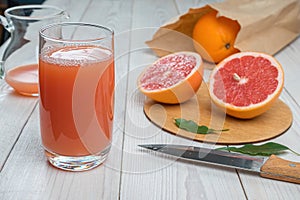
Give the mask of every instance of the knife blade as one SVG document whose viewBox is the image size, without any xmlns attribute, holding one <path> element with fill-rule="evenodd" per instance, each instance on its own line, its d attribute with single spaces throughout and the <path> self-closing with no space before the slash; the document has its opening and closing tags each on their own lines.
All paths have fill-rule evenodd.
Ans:
<svg viewBox="0 0 300 200">
<path fill-rule="evenodd" d="M 224 151 L 200 147 L 180 145 L 168 144 L 144 144 L 142 145 L 137 145 L 143 148 L 169 155 L 174 156 L 180 159 L 190 160 L 205 163 L 238 169 L 250 171 L 259 173 L 261 177 L 267 178 L 289 182 L 300 184 L 300 163 L 290 161 L 277 157 L 279 156 L 272 155 L 269 157 L 264 157 L 252 156 Z"/>
</svg>

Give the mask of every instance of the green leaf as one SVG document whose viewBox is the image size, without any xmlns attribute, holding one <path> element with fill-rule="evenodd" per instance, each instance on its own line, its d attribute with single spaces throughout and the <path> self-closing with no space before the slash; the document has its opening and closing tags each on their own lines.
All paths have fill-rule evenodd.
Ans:
<svg viewBox="0 0 300 200">
<path fill-rule="evenodd" d="M 214 133 L 218 131 L 227 131 L 230 129 L 225 129 L 219 130 L 211 129 L 206 126 L 203 125 L 199 126 L 198 124 L 191 120 L 186 120 L 181 118 L 177 118 L 176 120 L 175 118 L 175 124 L 181 129 L 198 134 L 205 134 Z"/>
<path fill-rule="evenodd" d="M 247 144 L 241 147 L 233 147 L 227 146 L 229 147 L 216 148 L 219 150 L 225 150 L 233 152 L 237 152 L 239 153 L 257 156 L 269 156 L 273 154 L 279 154 L 284 152 L 282 151 L 288 150 L 292 152 L 297 155 L 300 155 L 296 152 L 284 145 L 272 142 L 268 142 L 270 143 L 267 143 L 260 145 Z"/>
</svg>

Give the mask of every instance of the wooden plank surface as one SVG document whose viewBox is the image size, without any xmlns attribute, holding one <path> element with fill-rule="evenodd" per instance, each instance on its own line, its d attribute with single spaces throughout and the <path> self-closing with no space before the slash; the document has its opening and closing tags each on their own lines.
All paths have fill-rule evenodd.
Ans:
<svg viewBox="0 0 300 200">
<path fill-rule="evenodd" d="M 27 122 L 27 121 L 31 114 L 37 102 L 37 98 L 31 97 L 33 98 L 24 97 L 14 92 L 6 83 L 1 80 L 1 85 L 0 83 L 1 91 L 0 100 L 1 104 L 0 109 L 0 113 L 2 113 L 0 116 L 1 137 L 0 142 L 0 171 L 5 163 L 8 156 L 9 156 L 10 152 Z M 10 106 L 13 104 L 15 106 Z"/>
<path fill-rule="evenodd" d="M 193 141 L 178 137 L 163 131 L 151 123 L 145 116 L 143 112 L 143 106 L 145 98 L 137 89 L 136 81 L 139 74 L 143 68 L 157 59 L 144 43 L 145 41 L 150 39 L 157 28 L 179 13 L 172 1 L 164 1 L 163 5 L 160 1 L 135 1 L 132 20 L 133 28 L 131 39 L 130 71 L 128 83 L 127 108 L 125 126 L 124 149 L 122 174 L 121 195 L 124 199 L 224 199 L 232 199 L 236 198 L 241 199 L 245 198 L 240 182 L 235 170 L 230 170 L 219 168 L 211 168 L 205 165 L 198 165 L 194 163 L 187 163 L 177 162 L 176 159 L 151 153 L 142 150 L 136 145 L 146 143 L 164 143 L 187 144 L 192 145 Z M 204 145 L 199 143 L 195 143 L 195 145 Z M 141 15 L 145 16 L 143 18 L 139 17 Z"/>
<path fill-rule="evenodd" d="M 141 149 L 136 145 L 147 143 L 170 143 L 194 145 L 215 148 L 216 146 L 193 141 L 172 135 L 162 130 L 150 122 L 143 113 L 143 105 L 145 98 L 137 89 L 136 82 L 137 77 L 144 67 L 158 59 L 149 48 L 145 45 L 145 41 L 150 39 L 158 27 L 179 14 L 184 13 L 191 7 L 202 6 L 211 1 L 205 0 L 167 0 L 163 2 L 159 0 L 128 1 L 116 0 L 89 0 L 85 1 L 69 0 L 64 1 L 54 0 L 47 0 L 45 4 L 58 5 L 66 9 L 71 17 L 68 21 L 82 21 L 101 24 L 113 28 L 115 33 L 116 86 L 115 95 L 115 116 L 112 149 L 106 162 L 101 166 L 90 171 L 79 173 L 71 173 L 55 169 L 48 164 L 44 155 L 40 140 L 38 107 L 36 107 L 37 99 L 19 96 L 12 92 L 5 83 L 1 82 L 0 87 L 3 91 L 0 96 L 0 113 L 4 113 L 0 118 L 1 135 L 0 140 L 0 199 L 103 199 L 229 199 L 300 199 L 300 189 L 299 185 L 265 179 L 260 177 L 256 174 L 247 172 L 185 161 L 179 161 L 174 158 L 153 153 Z M 300 125 L 300 94 L 298 90 L 299 81 L 299 70 L 300 40 L 299 38 L 275 56 L 282 64 L 286 73 L 286 80 L 285 89 L 280 97 L 292 110 L 294 119 L 291 128 L 284 134 L 272 140 L 286 145 L 299 153 Z M 300 162 L 300 158 L 292 153 L 285 153 L 282 158 Z M 206 69 L 204 81 L 211 72 Z"/>
<path fill-rule="evenodd" d="M 232 145 L 254 143 L 265 141 L 272 139 L 284 133 L 291 126 L 293 119 L 292 112 L 289 107 L 281 100 L 276 101 L 268 111 L 259 116 L 252 119 L 239 119 L 225 115 L 225 112 L 217 112 L 220 110 L 212 110 L 212 101 L 209 95 L 207 85 L 203 83 L 197 93 L 197 95 L 185 103 L 177 105 L 163 105 L 151 100 L 146 101 L 144 107 L 144 112 L 149 119 L 152 122 L 170 133 L 197 141 L 204 142 L 202 141 L 228 145 Z M 191 120 L 198 124 L 205 125 L 216 130 L 227 129 L 229 131 L 216 131 L 212 134 L 196 134 L 181 129 L 176 126 L 174 122 L 175 118 L 181 118 Z M 190 111 L 194 109 L 194 113 Z"/>
<path fill-rule="evenodd" d="M 117 199 L 119 195 L 120 174 L 122 145 L 122 129 L 114 129 L 112 149 L 109 156 L 105 164 L 91 171 L 79 173 L 71 173 L 58 170 L 49 165 L 43 153 L 40 138 L 38 109 L 35 109 L 28 123 L 22 131 L 22 135 L 18 140 L 1 174 L 0 185 L 0 199 Z M 99 1 L 95 0 L 79 3 L 76 1 L 71 3 L 67 10 L 71 17 L 68 21 L 81 21 L 101 24 L 112 27 L 117 33 L 130 29 L 130 21 L 123 19 L 130 19 L 130 15 L 131 1 Z M 126 84 L 120 84 L 116 93 L 116 104 L 118 104 L 115 115 L 119 118 L 119 123 L 122 123 L 124 112 L 124 101 L 126 92 L 125 88 Z M 116 64 L 116 83 L 120 79 L 127 70 L 127 66 L 121 63 L 127 63 L 127 55 L 117 59 Z M 129 52 L 127 40 L 122 34 L 124 42 L 117 42 L 122 45 L 116 46 L 116 55 L 120 55 L 124 52 Z M 12 124 L 20 124 L 15 121 L 7 126 L 14 130 L 19 130 Z M 52 5 L 59 4 L 59 1 L 50 1 L 45 2 Z M 28 119 L 21 112 L 20 118 L 24 119 Z M 34 108 L 27 108 L 31 113 Z M 11 113 L 17 114 L 17 111 L 12 110 Z M 9 150 L 8 145 L 2 145 Z M 26 124 L 21 121 L 20 126 Z M 99 8 L 103 11 L 98 12 Z M 118 23 L 122 20 L 122 24 Z"/>
<path fill-rule="evenodd" d="M 246 193 L 248 198 L 251 199 L 300 199 L 300 186 L 296 184 L 289 183 L 278 181 L 271 180 L 258 177 L 252 175 L 248 173 L 239 171 L 239 174 L 243 184 Z M 271 141 L 283 144 L 287 146 L 297 152 L 300 152 L 300 148 L 298 142 L 300 138 L 299 131 L 300 126 L 297 122 L 300 120 L 299 115 L 300 111 L 299 106 L 289 95 L 285 89 L 280 98 L 288 104 L 293 112 L 294 122 L 290 128 L 286 133 Z M 280 156 L 280 157 L 288 160 L 300 162 L 300 157 L 292 153 L 287 153 L 285 154 Z"/>
<path fill-rule="evenodd" d="M 299 105 L 300 100 L 299 85 L 299 80 L 300 70 L 299 66 L 300 62 L 299 58 L 300 52 L 300 39 L 299 37 L 285 48 L 274 56 L 283 66 L 285 73 L 285 89 L 279 98 L 282 100 L 289 106 L 293 113 L 293 123 L 289 130 L 284 134 L 270 141 L 277 142 L 288 146 L 298 152 L 300 152 L 300 148 L 297 142 L 300 140 L 299 127 L 299 112 L 300 114 Z M 240 171 L 238 171 L 247 199 L 300 199 L 300 189 L 299 185 L 265 179 L 259 177 L 251 173 Z M 181 13 L 187 12 L 188 8 L 202 6 L 214 1 L 190 1 L 178 0 L 176 1 Z M 281 156 L 282 158 L 300 162 L 300 157 L 291 153 L 287 153 Z M 219 2 L 217 0 L 213 2 Z"/>
</svg>

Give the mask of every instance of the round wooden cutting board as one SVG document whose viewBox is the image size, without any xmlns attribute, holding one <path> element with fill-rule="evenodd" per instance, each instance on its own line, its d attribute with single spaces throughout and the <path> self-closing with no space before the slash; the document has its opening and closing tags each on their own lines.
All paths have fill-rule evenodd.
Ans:
<svg viewBox="0 0 300 200">
<path fill-rule="evenodd" d="M 283 133 L 291 126 L 293 118 L 292 113 L 288 106 L 280 100 L 277 100 L 275 104 L 271 108 L 271 109 L 256 118 L 244 120 L 234 118 L 227 115 L 220 109 L 215 107 L 213 103 L 211 102 L 206 84 L 202 83 L 201 87 L 197 93 L 197 95 L 190 100 L 184 103 L 176 105 L 161 104 L 151 100 L 147 100 L 144 105 L 144 111 L 147 117 L 154 123 L 163 129 L 173 134 L 197 141 L 221 144 L 242 144 L 260 142 L 273 138 Z M 204 125 L 217 130 L 224 129 L 229 129 L 229 131 L 220 132 L 209 134 L 196 134 L 180 129 L 175 124 L 173 120 L 177 118 L 183 118 L 187 120 L 192 120 L 200 125 Z"/>
</svg>

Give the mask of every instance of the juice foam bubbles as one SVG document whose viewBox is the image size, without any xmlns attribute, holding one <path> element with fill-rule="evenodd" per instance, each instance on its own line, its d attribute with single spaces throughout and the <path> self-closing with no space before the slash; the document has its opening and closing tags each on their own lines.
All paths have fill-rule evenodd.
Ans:
<svg viewBox="0 0 300 200">
<path fill-rule="evenodd" d="M 60 49 L 54 52 L 50 53 L 49 57 L 58 60 L 56 61 L 70 60 L 82 62 L 84 62 L 89 61 L 87 62 L 103 60 L 110 57 L 112 55 L 111 51 L 108 50 L 95 47 L 73 47 L 75 48 L 61 49 Z"/>
</svg>

